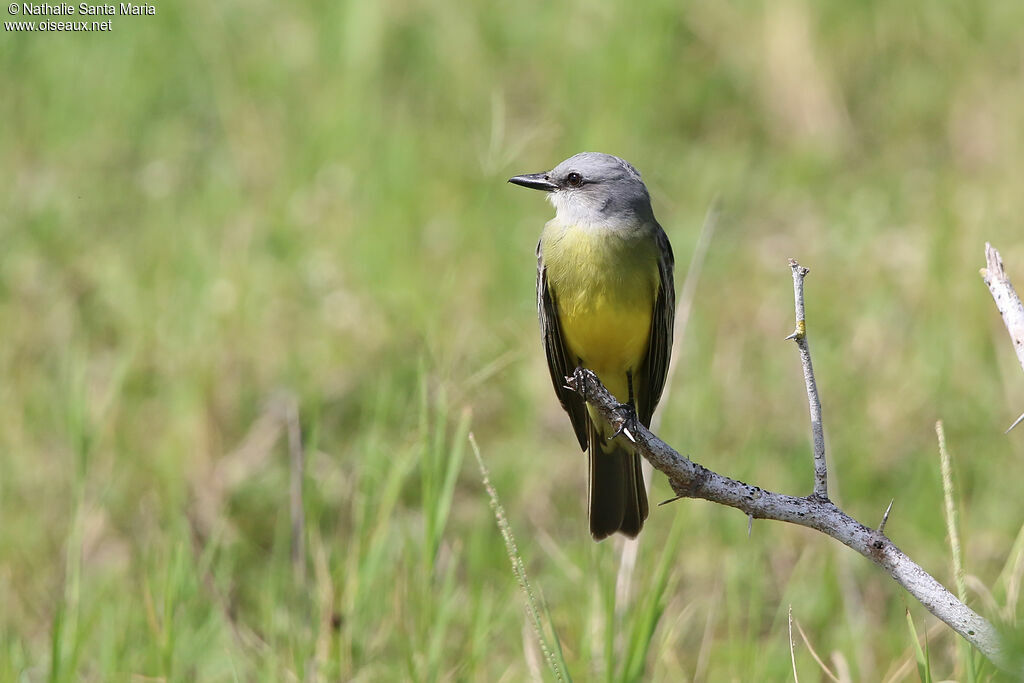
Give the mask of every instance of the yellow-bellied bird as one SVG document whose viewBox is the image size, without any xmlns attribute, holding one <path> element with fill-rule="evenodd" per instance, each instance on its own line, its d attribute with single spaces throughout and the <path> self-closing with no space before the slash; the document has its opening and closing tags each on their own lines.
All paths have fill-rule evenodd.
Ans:
<svg viewBox="0 0 1024 683">
<path fill-rule="evenodd" d="M 581 367 L 593 370 L 616 399 L 626 398 L 643 424 L 648 427 L 664 387 L 672 343 L 675 300 L 673 277 L 674 258 L 667 236 L 653 215 L 648 192 L 636 169 L 621 158 L 601 153 L 584 152 L 565 160 L 549 172 L 515 176 L 508 182 L 546 192 L 557 213 L 544 227 L 537 249 L 538 264 L 537 289 L 539 318 L 546 357 L 555 390 L 589 459 L 588 509 L 591 535 L 598 541 L 618 531 L 632 538 L 640 532 L 649 510 L 639 458 L 624 435 L 613 438 L 613 429 L 572 390 L 565 387 L 565 378 Z"/>
</svg>

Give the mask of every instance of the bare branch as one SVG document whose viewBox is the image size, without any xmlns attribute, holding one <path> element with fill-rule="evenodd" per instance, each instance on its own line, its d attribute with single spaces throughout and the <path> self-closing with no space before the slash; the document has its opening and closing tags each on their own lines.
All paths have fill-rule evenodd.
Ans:
<svg viewBox="0 0 1024 683">
<path fill-rule="evenodd" d="M 981 276 L 988 287 L 1006 327 L 1022 369 L 1024 369 L 1024 306 L 1005 272 L 1000 253 L 987 241 L 985 246 L 986 266 L 980 270 Z M 1006 430 L 1008 432 L 1024 420 L 1024 413 Z"/>
<path fill-rule="evenodd" d="M 787 338 L 795 341 L 798 347 L 807 391 L 814 451 L 813 455 L 814 469 L 814 495 L 822 500 L 828 500 L 827 481 L 827 467 L 825 457 L 825 448 L 820 400 L 816 384 L 807 338 L 804 305 L 804 279 L 810 270 L 803 267 L 794 259 L 788 259 L 792 271 L 794 290 L 796 327 L 794 332 Z"/>
<path fill-rule="evenodd" d="M 880 530 L 871 529 L 849 516 L 827 498 L 824 446 L 820 406 L 806 339 L 806 329 L 803 313 L 803 279 L 808 271 L 791 259 L 796 303 L 797 328 L 792 337 L 798 343 L 806 381 L 815 446 L 815 492 L 806 497 L 797 497 L 768 491 L 714 472 L 678 453 L 636 420 L 628 408 L 620 404 L 602 385 L 596 374 L 588 370 L 578 370 L 575 375 L 566 378 L 567 386 L 578 393 L 612 425 L 618 427 L 629 426 L 633 448 L 666 476 L 677 497 L 701 499 L 735 508 L 752 518 L 787 522 L 817 530 L 853 549 L 883 569 L 930 612 L 972 644 L 985 656 L 999 666 L 1007 666 L 997 631 L 990 623 L 967 606 L 903 552 Z"/>
<path fill-rule="evenodd" d="M 984 281 L 991 293 L 1009 334 L 1022 369 L 1024 369 L 1024 306 L 1017 294 L 1005 272 L 1000 253 L 990 243 L 986 243 L 985 252 L 987 266 L 980 271 Z"/>
<path fill-rule="evenodd" d="M 1000 663 L 1001 651 L 996 631 L 987 621 L 965 605 L 904 553 L 883 533 L 869 528 L 849 516 L 830 501 L 813 496 L 797 497 L 768 491 L 714 472 L 678 453 L 638 422 L 634 421 L 635 449 L 668 478 L 673 491 L 680 497 L 701 499 L 735 508 L 754 518 L 788 522 L 817 530 L 848 546 L 881 567 L 933 614 L 978 648 L 990 660 Z M 566 378 L 569 385 L 614 426 L 630 418 L 630 412 L 607 391 L 593 372 L 584 370 L 577 375 L 583 380 L 580 384 L 572 377 Z"/>
</svg>

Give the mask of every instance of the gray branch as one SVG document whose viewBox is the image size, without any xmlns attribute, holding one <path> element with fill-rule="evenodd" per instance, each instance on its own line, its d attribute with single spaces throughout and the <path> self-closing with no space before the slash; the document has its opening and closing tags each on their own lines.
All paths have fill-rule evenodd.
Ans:
<svg viewBox="0 0 1024 683">
<path fill-rule="evenodd" d="M 797 340 L 807 384 L 813 435 L 815 439 L 815 492 L 803 498 L 768 491 L 714 472 L 678 453 L 637 421 L 628 407 L 622 405 L 607 391 L 593 372 L 582 369 L 566 379 L 567 385 L 578 393 L 615 427 L 625 427 L 622 438 L 631 437 L 637 451 L 666 476 L 677 497 L 701 499 L 735 508 L 752 518 L 787 522 L 817 530 L 853 549 L 883 569 L 936 617 L 944 622 L 977 648 L 988 659 L 1002 667 L 1007 666 L 997 631 L 990 623 L 967 606 L 903 552 L 880 530 L 871 529 L 849 516 L 826 497 L 824 449 L 820 411 L 807 344 L 803 311 L 803 278 L 807 271 L 792 261 L 796 305 L 797 330 L 793 338 Z"/>
<path fill-rule="evenodd" d="M 804 305 L 804 279 L 809 272 L 808 268 L 802 267 L 795 259 L 789 259 L 794 285 L 795 313 L 795 330 L 787 339 L 795 340 L 799 350 L 808 399 L 813 444 L 814 482 L 814 496 L 822 500 L 828 500 L 827 477 L 824 436 L 820 400 L 814 375 L 812 362 L 807 339 Z"/>
<path fill-rule="evenodd" d="M 1021 366 L 1024 370 L 1024 307 L 1014 288 L 1006 274 L 999 251 L 986 242 L 985 249 L 986 267 L 981 269 L 980 273 L 985 283 L 988 287 L 1006 327 Z M 1009 428 L 1012 429 L 1024 419 L 1024 414 Z"/>
</svg>

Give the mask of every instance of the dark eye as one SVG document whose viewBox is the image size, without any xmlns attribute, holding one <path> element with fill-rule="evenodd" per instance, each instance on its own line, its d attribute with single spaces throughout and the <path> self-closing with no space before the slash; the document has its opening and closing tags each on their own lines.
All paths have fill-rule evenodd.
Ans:
<svg viewBox="0 0 1024 683">
<path fill-rule="evenodd" d="M 578 172 L 572 172 L 567 175 L 566 180 L 567 184 L 571 187 L 578 188 L 583 184 L 583 178 Z"/>
</svg>

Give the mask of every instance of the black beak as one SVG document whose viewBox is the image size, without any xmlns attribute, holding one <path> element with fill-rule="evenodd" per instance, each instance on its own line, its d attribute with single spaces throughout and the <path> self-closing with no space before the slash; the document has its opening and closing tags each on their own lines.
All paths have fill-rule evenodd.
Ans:
<svg viewBox="0 0 1024 683">
<path fill-rule="evenodd" d="M 530 174 L 520 175 L 510 178 L 508 182 L 525 187 L 550 192 L 557 190 L 558 186 L 550 180 L 548 174 L 544 173 L 539 173 L 535 174 Z"/>
</svg>

